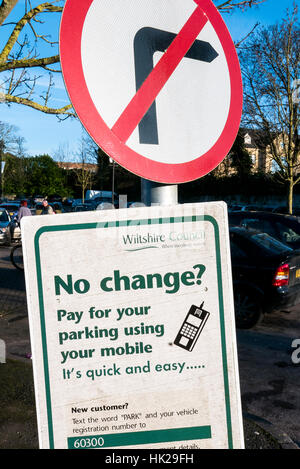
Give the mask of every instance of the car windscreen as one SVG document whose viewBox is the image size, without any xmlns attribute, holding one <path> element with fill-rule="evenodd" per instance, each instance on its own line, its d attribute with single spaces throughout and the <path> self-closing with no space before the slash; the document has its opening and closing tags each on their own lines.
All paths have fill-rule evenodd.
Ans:
<svg viewBox="0 0 300 469">
<path fill-rule="evenodd" d="M 2 205 L 0 208 L 1 209 L 3 208 L 10 212 L 14 212 L 18 211 L 19 206 L 17 205 Z"/>
<path fill-rule="evenodd" d="M 251 238 L 258 246 L 263 248 L 271 255 L 281 254 L 285 252 L 289 252 L 293 251 L 293 249 L 284 244 L 268 235 L 265 233 L 256 233 L 251 236 Z"/>
<path fill-rule="evenodd" d="M 9 221 L 9 218 L 7 212 L 5 210 L 1 210 L 0 208 L 0 222 L 5 222 Z"/>
</svg>

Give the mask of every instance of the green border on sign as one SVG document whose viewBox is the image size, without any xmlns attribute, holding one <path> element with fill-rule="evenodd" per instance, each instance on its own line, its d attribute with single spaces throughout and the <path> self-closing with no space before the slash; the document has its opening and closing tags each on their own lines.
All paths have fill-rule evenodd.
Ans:
<svg viewBox="0 0 300 469">
<path fill-rule="evenodd" d="M 219 227 L 217 221 L 212 216 L 206 215 L 193 216 L 189 216 L 162 218 L 152 218 L 137 220 L 126 220 L 107 222 L 98 222 L 78 224 L 46 226 L 37 230 L 34 239 L 34 244 L 36 259 L 36 269 L 41 328 L 45 386 L 48 422 L 49 442 L 49 448 L 54 450 L 54 444 L 53 423 L 51 397 L 48 356 L 46 326 L 44 304 L 41 262 L 40 256 L 39 241 L 42 234 L 53 232 L 72 231 L 118 227 L 162 224 L 167 223 L 177 223 L 206 221 L 213 224 L 215 236 L 216 260 L 217 272 L 220 324 L 222 352 L 223 374 L 225 399 L 227 426 L 228 446 L 229 450 L 233 448 L 232 426 L 231 415 L 229 386 L 227 356 L 225 327 L 224 306 L 222 276 L 221 262 L 220 239 Z"/>
</svg>

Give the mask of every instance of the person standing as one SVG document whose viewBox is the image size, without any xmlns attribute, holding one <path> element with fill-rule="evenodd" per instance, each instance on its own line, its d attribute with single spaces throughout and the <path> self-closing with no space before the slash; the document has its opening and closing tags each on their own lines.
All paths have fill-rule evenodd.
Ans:
<svg viewBox="0 0 300 469">
<path fill-rule="evenodd" d="M 30 210 L 27 205 L 27 201 L 26 200 L 22 200 L 20 203 L 20 208 L 19 206 L 18 212 L 16 218 L 18 223 L 20 224 L 21 219 L 25 216 L 32 216 L 32 214 Z"/>
<path fill-rule="evenodd" d="M 47 200 L 46 199 L 42 201 L 43 208 L 41 214 L 42 215 L 50 215 L 55 214 L 55 213 L 52 207 L 49 205 Z"/>
</svg>

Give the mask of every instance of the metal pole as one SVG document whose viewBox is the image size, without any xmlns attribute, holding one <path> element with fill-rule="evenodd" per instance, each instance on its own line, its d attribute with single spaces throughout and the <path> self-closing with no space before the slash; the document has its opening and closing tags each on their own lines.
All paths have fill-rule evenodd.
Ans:
<svg viewBox="0 0 300 469">
<path fill-rule="evenodd" d="M 115 183 L 115 162 L 113 159 L 112 168 L 112 205 L 114 205 L 114 199 Z"/>
<path fill-rule="evenodd" d="M 3 166 L 4 160 L 3 161 L 4 156 L 4 147 L 5 147 L 4 143 L 2 139 L 0 139 L 0 178 L 1 196 L 1 200 L 3 197 L 3 182 L 4 164 Z"/>
<path fill-rule="evenodd" d="M 146 206 L 157 205 L 174 205 L 178 204 L 178 185 L 165 185 L 167 184 L 153 182 L 145 179 L 141 179 L 141 197 L 142 201 Z"/>
<path fill-rule="evenodd" d="M 1 161 L 1 165 L 0 169 L 1 175 L 1 200 L 3 197 L 4 180 L 4 171 L 6 163 L 5 161 Z"/>
</svg>

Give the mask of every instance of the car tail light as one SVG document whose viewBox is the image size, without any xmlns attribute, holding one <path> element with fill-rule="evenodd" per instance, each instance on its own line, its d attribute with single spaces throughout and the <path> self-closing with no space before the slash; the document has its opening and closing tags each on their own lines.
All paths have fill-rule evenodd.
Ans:
<svg viewBox="0 0 300 469">
<path fill-rule="evenodd" d="M 289 282 L 289 279 L 290 269 L 288 264 L 282 264 L 277 270 L 275 274 L 273 282 L 273 286 L 279 287 L 284 286 L 288 286 Z"/>
</svg>

